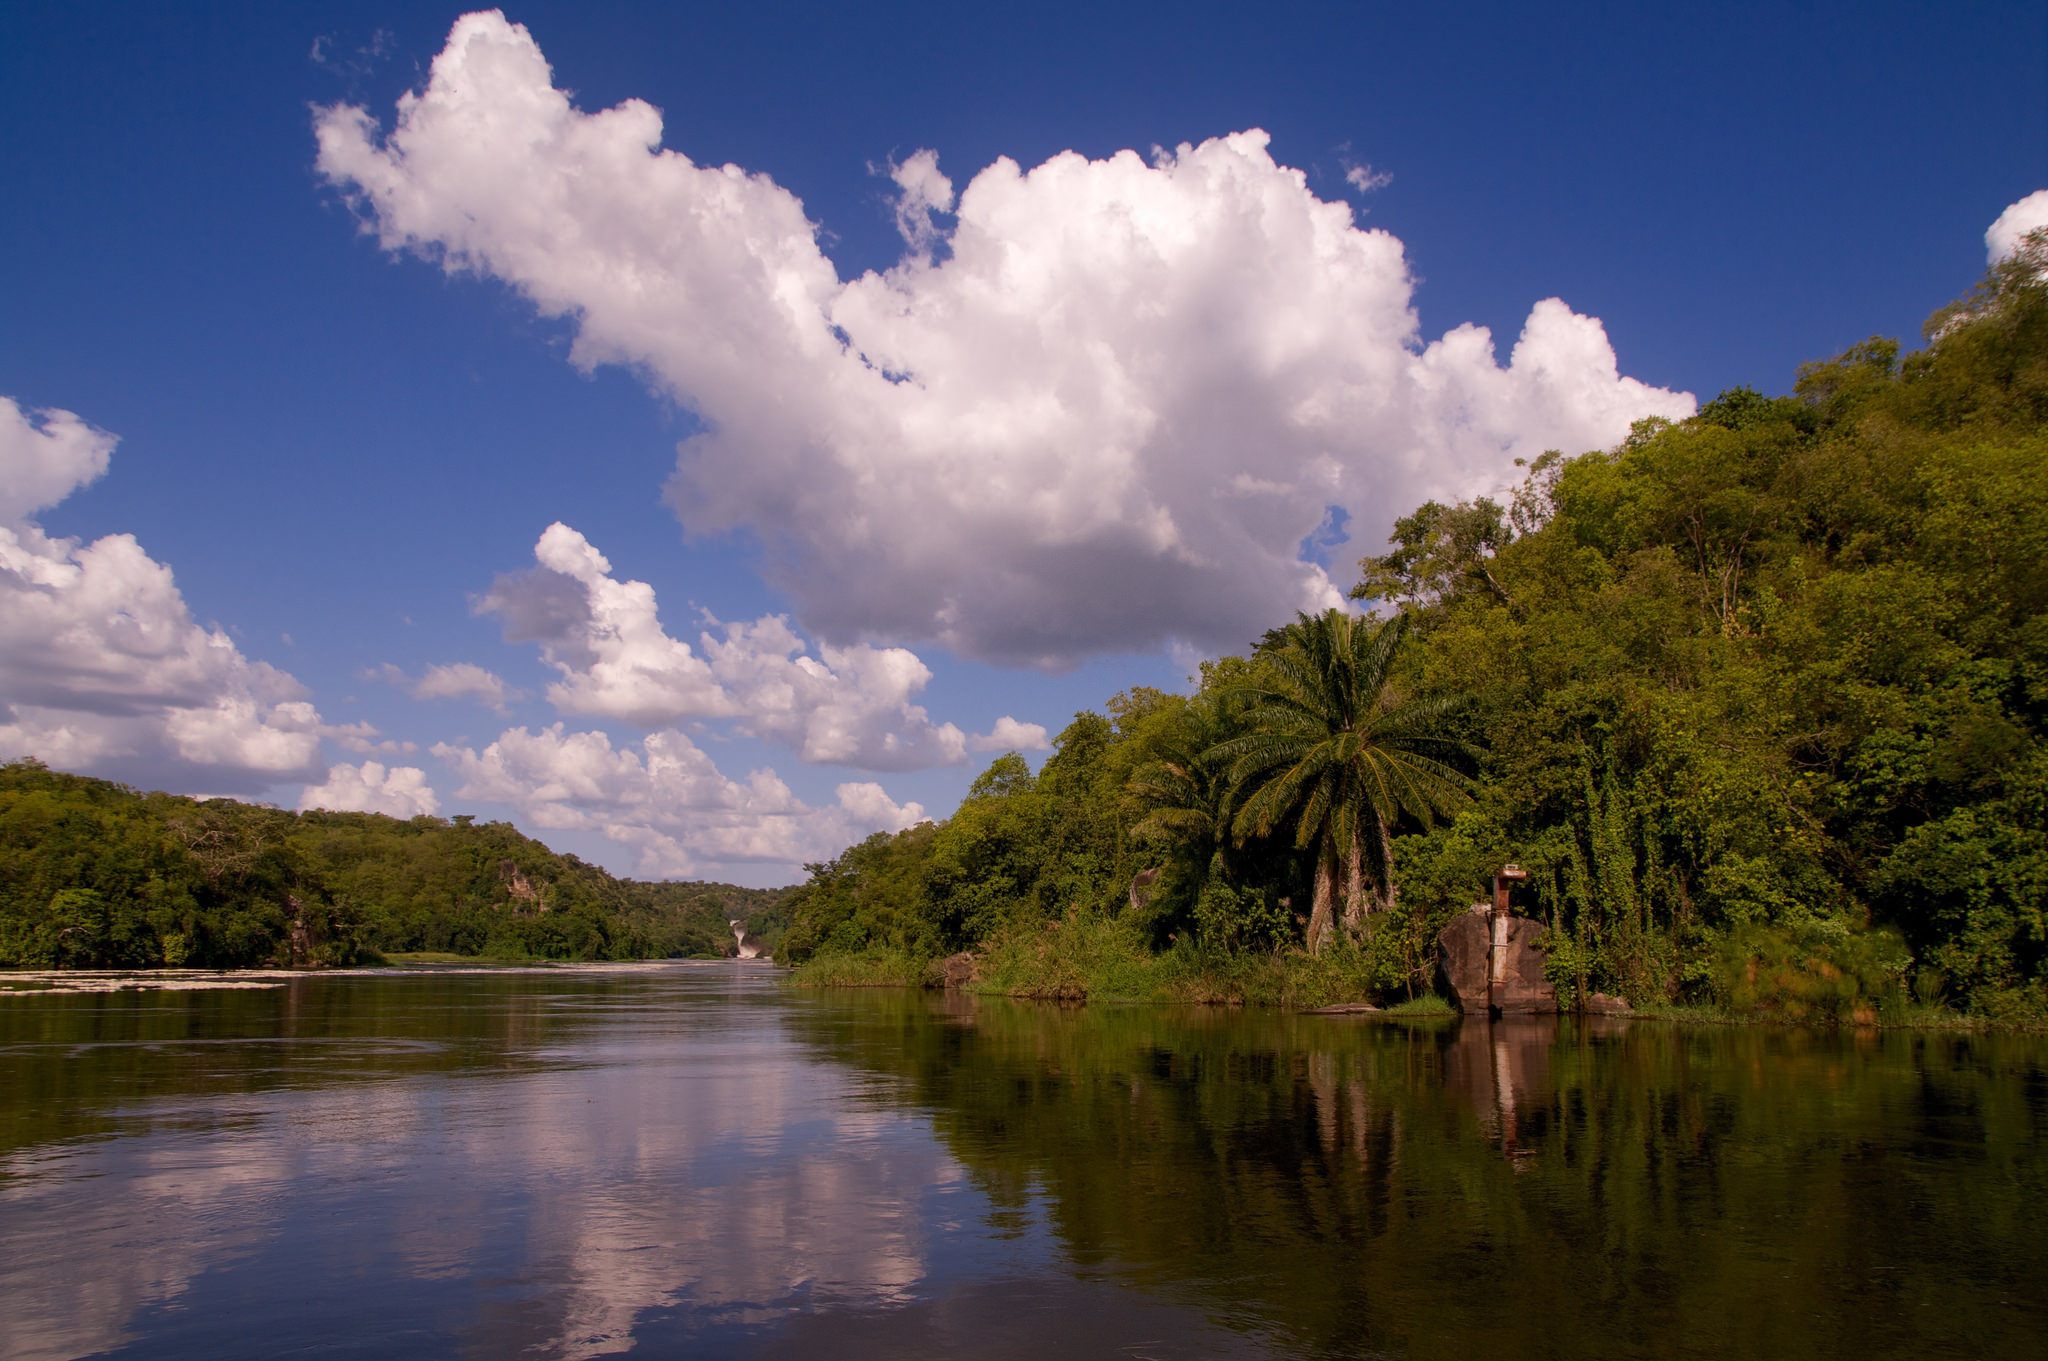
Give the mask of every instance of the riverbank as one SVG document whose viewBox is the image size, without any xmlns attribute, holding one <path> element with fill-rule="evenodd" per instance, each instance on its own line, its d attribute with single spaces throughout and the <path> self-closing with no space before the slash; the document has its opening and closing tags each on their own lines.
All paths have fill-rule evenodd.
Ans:
<svg viewBox="0 0 2048 1361">
<path fill-rule="evenodd" d="M 374 963 L 319 969 L 265 969 L 0 970 L 0 997 L 57 993 L 178 992 L 280 989 L 298 980 L 408 975 L 529 974 L 620 974 L 656 972 L 681 966 L 709 967 L 724 964 L 745 964 L 751 967 L 774 968 L 772 962 L 727 957 L 606 961 L 512 960 L 435 953 L 406 955 Z"/>
<path fill-rule="evenodd" d="M 1041 930 L 1000 935 L 972 957 L 971 974 L 960 963 L 949 981 L 945 961 L 889 950 L 815 956 L 792 971 L 798 987 L 955 987 L 981 994 L 1041 1000 L 1184 1004 L 1305 1011 L 1381 998 L 1385 1010 L 1413 1014 L 1454 1014 L 1448 1002 L 1427 991 L 1401 997 L 1400 980 L 1387 978 L 1383 961 L 1344 942 L 1315 956 L 1299 951 L 1268 953 L 1207 951 L 1186 943 L 1154 953 L 1136 931 L 1115 918 L 1054 922 Z"/>
<path fill-rule="evenodd" d="M 1303 1012 L 1376 1001 L 1384 1014 L 1453 1016 L 1453 1004 L 1431 990 L 1407 996 L 1400 978 L 1390 978 L 1382 958 L 1340 939 L 1318 956 L 1299 950 L 1264 953 L 1209 952 L 1184 943 L 1155 954 L 1133 930 L 1113 919 L 1059 922 L 1037 933 L 1000 935 L 971 958 L 936 959 L 893 950 L 818 955 L 792 969 L 792 981 L 797 988 L 951 988 L 975 994 L 1041 1000 L 1238 1007 Z M 1898 997 L 1836 1013 L 1657 1002 L 1636 1006 L 1632 1016 L 1690 1024 L 1842 1027 L 1981 1032 L 2043 1033 L 2048 1027 L 2034 1021 L 1973 1016 L 1915 1001 L 1902 993 Z"/>
</svg>

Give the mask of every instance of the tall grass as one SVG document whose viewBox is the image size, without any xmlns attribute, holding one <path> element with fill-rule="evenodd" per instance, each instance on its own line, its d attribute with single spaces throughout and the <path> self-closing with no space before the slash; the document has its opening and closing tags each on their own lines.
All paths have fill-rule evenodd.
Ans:
<svg viewBox="0 0 2048 1361">
<path fill-rule="evenodd" d="M 1296 949 L 1269 953 L 1206 950 L 1185 941 L 1163 952 L 1154 953 L 1140 928 L 1120 918 L 1080 913 L 1062 920 L 1001 931 L 979 950 L 972 992 L 1040 999 L 1202 1004 L 1305 1009 L 1376 998 L 1381 967 L 1357 947 L 1341 943 L 1314 957 Z M 794 980 L 804 987 L 938 985 L 936 963 L 898 953 L 875 952 L 858 955 L 820 955 L 796 968 Z M 1413 1014 L 1444 1014 L 1448 1003 L 1418 999 Z"/>
<path fill-rule="evenodd" d="M 843 987 L 915 987 L 925 985 L 929 960 L 900 951 L 874 950 L 858 954 L 826 953 L 815 956 L 793 970 L 794 981 L 800 986 L 818 988 Z"/>
</svg>

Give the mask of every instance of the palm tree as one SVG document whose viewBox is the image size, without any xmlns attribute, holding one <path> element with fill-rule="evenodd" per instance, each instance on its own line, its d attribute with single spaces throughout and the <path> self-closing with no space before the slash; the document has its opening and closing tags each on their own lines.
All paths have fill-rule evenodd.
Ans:
<svg viewBox="0 0 2048 1361">
<path fill-rule="evenodd" d="M 1125 795 L 1140 817 L 1131 827 L 1131 840 L 1142 845 L 1198 847 L 1206 852 L 1219 848 L 1230 827 L 1224 778 L 1210 753 L 1225 734 L 1214 697 L 1205 695 L 1186 703 L 1176 715 L 1174 723 L 1153 747 L 1152 757 L 1134 769 L 1126 784 Z"/>
<path fill-rule="evenodd" d="M 1240 734 L 1221 742 L 1208 754 L 1228 771 L 1235 837 L 1267 836 L 1291 821 L 1297 848 L 1314 852 L 1314 892 L 1306 943 L 1318 953 L 1333 933 L 1333 906 L 1340 874 L 1344 893 L 1344 926 L 1355 932 L 1369 909 L 1367 879 L 1378 880 L 1384 909 L 1396 905 L 1391 829 L 1405 815 L 1427 825 L 1469 800 L 1470 781 L 1449 763 L 1467 752 L 1448 727 L 1458 702 L 1448 696 L 1404 697 L 1391 684 L 1392 665 L 1409 628 L 1406 615 L 1376 622 L 1333 609 L 1317 617 L 1305 614 L 1271 636 L 1250 676 L 1237 688 L 1246 701 Z"/>
</svg>

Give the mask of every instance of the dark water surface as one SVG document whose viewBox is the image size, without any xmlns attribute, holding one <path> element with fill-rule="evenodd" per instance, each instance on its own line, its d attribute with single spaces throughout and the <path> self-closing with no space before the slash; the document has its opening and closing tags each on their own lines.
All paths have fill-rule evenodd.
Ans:
<svg viewBox="0 0 2048 1361">
<path fill-rule="evenodd" d="M 0 1357 L 450 1356 L 1505 1357 L 2048 1357 L 2048 1045 L 2034 1038 L 1539 1023 L 1402 1025 L 1374 1019 L 1041 1006 L 886 992 L 802 994 L 758 966 L 673 966 L 502 974 L 308 977 L 266 990 L 0 996 Z"/>
</svg>

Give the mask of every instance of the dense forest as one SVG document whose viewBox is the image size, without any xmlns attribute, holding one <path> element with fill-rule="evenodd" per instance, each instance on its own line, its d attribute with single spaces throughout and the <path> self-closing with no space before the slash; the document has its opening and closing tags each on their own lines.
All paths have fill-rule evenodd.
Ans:
<svg viewBox="0 0 2048 1361">
<path fill-rule="evenodd" d="M 1432 988 L 1435 933 L 1509 860 L 1531 871 L 1516 908 L 1544 923 L 1551 970 L 1565 996 L 1602 989 L 1643 1005 L 1701 1004 L 1733 1012 L 1846 1017 L 1936 1005 L 2007 1019 L 2048 1016 L 2048 350 L 2048 238 L 2039 233 L 1964 300 L 1935 315 L 1918 352 L 1878 338 L 1801 370 L 1789 396 L 1729 390 L 1682 422 L 1644 421 L 1615 449 L 1534 459 L 1508 497 L 1423 506 L 1398 521 L 1387 553 L 1364 560 L 1355 593 L 1369 608 L 1279 623 L 1244 655 L 1206 664 L 1193 695 L 1134 690 L 1074 719 L 1038 773 L 1013 754 L 994 762 L 950 820 L 851 846 L 796 890 L 785 952 L 819 977 L 918 976 L 937 958 L 973 950 L 984 986 L 1023 992 L 1250 997 L 1288 967 L 1385 999 Z"/>
<path fill-rule="evenodd" d="M 32 760 L 0 765 L 0 966 L 64 968 L 326 966 L 373 962 L 383 954 L 430 952 L 509 959 L 603 960 L 732 954 L 729 920 L 745 920 L 750 938 L 773 948 L 783 928 L 782 891 L 702 883 L 646 883 L 618 879 L 572 855 L 559 855 L 502 822 L 317 811 L 294 813 L 222 799 L 199 801 L 52 771 Z"/>
</svg>

